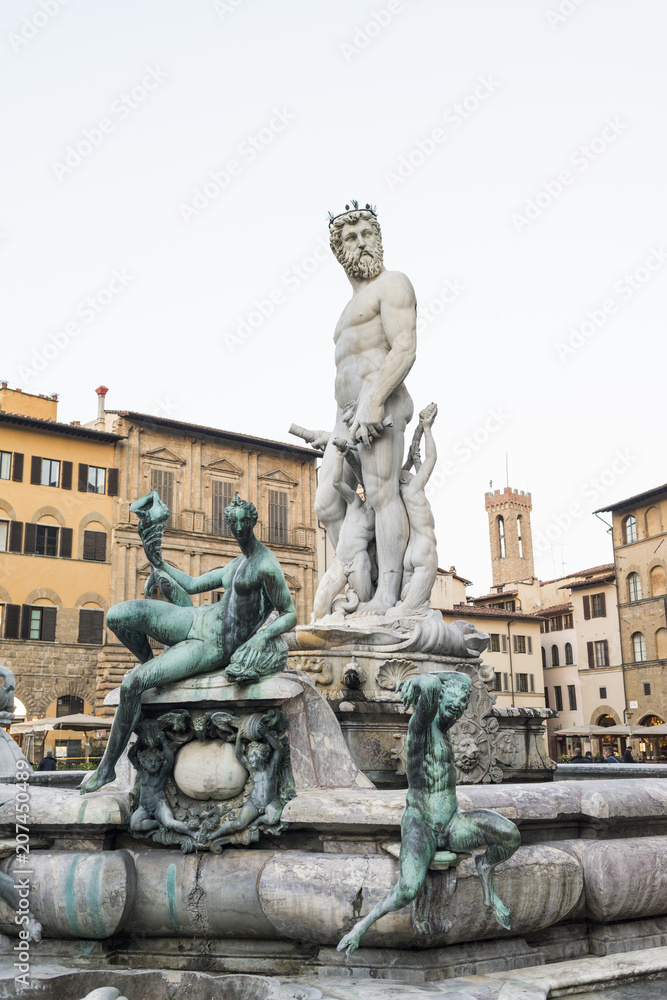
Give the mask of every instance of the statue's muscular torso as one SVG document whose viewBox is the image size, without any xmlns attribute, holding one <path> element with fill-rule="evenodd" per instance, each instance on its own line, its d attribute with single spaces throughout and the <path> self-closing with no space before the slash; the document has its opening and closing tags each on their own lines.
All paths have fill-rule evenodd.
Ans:
<svg viewBox="0 0 667 1000">
<path fill-rule="evenodd" d="M 391 349 L 384 332 L 381 315 L 382 300 L 388 292 L 401 288 L 408 281 L 401 272 L 382 271 L 378 276 L 358 289 L 344 308 L 334 334 L 336 371 L 335 396 L 337 404 L 341 410 L 350 402 L 356 403 L 370 394 L 374 387 L 374 377 L 378 373 Z M 402 417 L 407 421 L 412 417 L 412 402 L 405 386 L 402 382 L 387 400 L 387 412 Z"/>
<path fill-rule="evenodd" d="M 409 734 L 409 740 L 407 760 L 408 792 L 406 804 L 408 808 L 417 810 L 429 828 L 435 832 L 439 847 L 446 847 L 446 832 L 458 808 L 456 793 L 456 770 L 453 751 L 449 737 L 443 726 L 447 726 L 446 720 L 439 720 L 439 712 L 426 731 L 420 732 L 417 726 L 413 726 L 413 732 Z"/>
</svg>

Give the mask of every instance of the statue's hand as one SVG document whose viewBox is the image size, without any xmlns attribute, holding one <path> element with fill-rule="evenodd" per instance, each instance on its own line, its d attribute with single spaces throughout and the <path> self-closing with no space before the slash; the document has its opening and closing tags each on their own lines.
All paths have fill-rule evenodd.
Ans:
<svg viewBox="0 0 667 1000">
<path fill-rule="evenodd" d="M 360 400 L 351 429 L 352 440 L 363 442 L 365 448 L 370 449 L 372 440 L 383 433 L 384 405 L 376 401 L 372 396 Z"/>
</svg>

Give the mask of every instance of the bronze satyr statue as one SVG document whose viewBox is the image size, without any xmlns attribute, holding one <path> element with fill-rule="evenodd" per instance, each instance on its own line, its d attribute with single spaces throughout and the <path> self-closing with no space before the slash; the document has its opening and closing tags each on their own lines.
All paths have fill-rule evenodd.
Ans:
<svg viewBox="0 0 667 1000">
<path fill-rule="evenodd" d="M 288 649 L 281 635 L 295 626 L 297 615 L 278 559 L 253 535 L 258 513 L 253 504 L 238 497 L 224 510 L 225 519 L 241 549 L 241 554 L 223 567 L 194 578 L 161 560 L 160 527 L 170 513 L 155 491 L 131 506 L 140 514 L 140 532 L 160 590 L 169 590 L 177 605 L 157 600 L 130 600 L 114 606 L 108 612 L 107 625 L 141 662 L 122 679 L 120 700 L 105 753 L 98 768 L 79 787 L 82 793 L 95 791 L 115 778 L 114 768 L 140 718 L 142 694 L 151 687 L 159 687 L 225 667 L 227 680 L 250 684 L 285 667 Z M 187 596 L 223 588 L 224 592 L 221 602 L 194 607 Z M 170 647 L 153 659 L 149 636 Z M 278 617 L 262 627 L 274 610 Z"/>
<path fill-rule="evenodd" d="M 504 928 L 510 929 L 511 913 L 493 889 L 493 872 L 496 866 L 512 856 L 520 845 L 520 834 L 514 823 L 491 810 L 459 811 L 455 789 L 456 769 L 449 731 L 462 714 L 470 699 L 471 681 L 465 673 L 444 672 L 437 674 L 425 674 L 401 683 L 401 696 L 406 707 L 415 707 L 409 723 L 406 745 L 408 788 L 406 804 L 401 823 L 400 873 L 398 884 L 339 942 L 338 949 L 351 955 L 357 948 L 363 934 L 379 918 L 412 902 L 425 882 L 428 870 L 438 851 L 462 853 L 487 845 L 487 850 L 476 858 L 476 867 L 482 883 L 484 903 L 492 908 L 496 919 Z M 428 934 L 429 928 L 417 925 L 417 929 Z"/>
</svg>

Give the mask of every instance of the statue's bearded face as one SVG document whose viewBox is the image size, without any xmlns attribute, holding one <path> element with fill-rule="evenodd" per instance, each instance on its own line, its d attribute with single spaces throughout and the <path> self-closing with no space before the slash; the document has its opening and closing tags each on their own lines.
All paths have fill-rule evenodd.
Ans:
<svg viewBox="0 0 667 1000">
<path fill-rule="evenodd" d="M 383 268 L 383 252 L 381 234 L 377 220 L 368 213 L 353 212 L 339 221 L 334 226 L 331 233 L 331 246 L 335 255 L 344 268 L 349 277 L 364 279 L 374 278 Z"/>
</svg>

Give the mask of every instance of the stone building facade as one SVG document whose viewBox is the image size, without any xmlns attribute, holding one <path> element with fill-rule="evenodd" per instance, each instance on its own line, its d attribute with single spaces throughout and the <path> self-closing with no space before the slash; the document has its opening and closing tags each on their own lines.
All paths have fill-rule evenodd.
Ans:
<svg viewBox="0 0 667 1000">
<path fill-rule="evenodd" d="M 533 554 L 530 515 L 532 508 L 531 494 L 506 487 L 502 492 L 498 490 L 485 494 L 485 506 L 489 520 L 489 533 L 491 549 L 493 587 L 520 580 L 525 580 L 533 577 Z"/>
<path fill-rule="evenodd" d="M 129 504 L 156 488 L 172 512 L 162 540 L 165 560 L 194 577 L 225 564 L 238 555 L 238 545 L 224 522 L 223 511 L 236 492 L 253 502 L 258 510 L 257 537 L 271 548 L 279 560 L 295 603 L 299 623 L 309 622 L 317 580 L 317 523 L 313 512 L 316 483 L 316 463 L 320 453 L 311 449 L 131 411 L 106 410 L 90 426 L 111 431 L 119 437 L 115 457 L 120 471 L 119 493 L 114 510 L 114 537 L 110 604 L 141 597 L 150 571 Z M 102 704 L 106 694 L 120 683 L 133 658 L 110 632 L 100 653 L 96 703 L 97 711 L 105 714 Z M 195 604 L 218 601 L 220 594 L 194 595 Z"/>
<path fill-rule="evenodd" d="M 667 722 L 667 619 L 667 484 L 619 502 L 597 513 L 608 511 L 612 514 L 612 534 L 617 585 L 620 634 L 628 720 L 643 725 Z"/>
<path fill-rule="evenodd" d="M 116 434 L 57 421 L 57 398 L 33 395 L 10 389 L 3 382 L 0 393 L 0 661 L 16 674 L 16 695 L 25 707 L 27 718 L 92 712 L 95 699 L 97 660 L 104 633 L 104 616 L 108 607 L 111 579 L 113 505 L 119 479 L 115 459 Z M 47 735 L 46 746 L 75 753 L 82 734 L 61 732 Z"/>
</svg>

